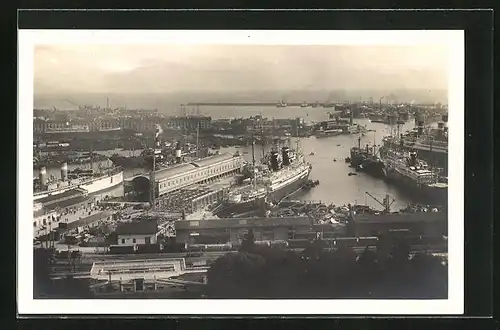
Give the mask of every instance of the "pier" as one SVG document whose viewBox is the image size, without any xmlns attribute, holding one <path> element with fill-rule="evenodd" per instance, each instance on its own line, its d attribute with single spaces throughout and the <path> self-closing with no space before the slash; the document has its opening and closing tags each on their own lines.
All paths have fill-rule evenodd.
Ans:
<svg viewBox="0 0 500 330">
<path fill-rule="evenodd" d="M 191 103 L 187 103 L 186 106 L 276 106 L 280 103 L 276 102 L 195 102 Z M 291 107 L 302 106 L 304 102 L 287 102 L 287 105 L 282 107 L 290 106 Z M 310 102 L 312 103 L 308 103 L 308 107 L 312 107 L 313 105 L 317 107 L 324 107 L 326 104 L 322 103 Z"/>
</svg>

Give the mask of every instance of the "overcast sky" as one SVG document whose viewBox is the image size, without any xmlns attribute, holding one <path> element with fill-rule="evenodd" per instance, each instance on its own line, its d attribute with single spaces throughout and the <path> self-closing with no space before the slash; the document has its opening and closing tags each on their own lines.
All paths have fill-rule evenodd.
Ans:
<svg viewBox="0 0 500 330">
<path fill-rule="evenodd" d="M 141 93 L 148 92 L 158 93 L 202 91 L 261 90 L 340 89 L 447 89 L 447 48 L 436 46 L 292 46 L 178 45 L 142 45 L 138 46 L 104 45 L 45 45 L 35 48 L 35 94 L 69 92 L 86 93 Z"/>
</svg>

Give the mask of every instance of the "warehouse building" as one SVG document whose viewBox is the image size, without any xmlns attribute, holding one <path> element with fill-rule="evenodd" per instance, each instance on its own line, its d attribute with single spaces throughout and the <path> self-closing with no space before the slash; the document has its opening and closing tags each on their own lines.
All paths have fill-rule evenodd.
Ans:
<svg viewBox="0 0 500 330">
<path fill-rule="evenodd" d="M 447 236 L 448 230 L 447 212 L 416 212 L 412 213 L 398 213 L 374 215 L 362 215 L 354 217 L 348 226 L 347 233 L 352 236 L 362 237 L 388 235 L 396 235 L 401 237 L 408 236 L 414 236 L 436 237 Z"/>
<path fill-rule="evenodd" d="M 194 184 L 214 182 L 219 179 L 231 176 L 240 172 L 244 164 L 243 157 L 239 155 L 235 156 L 228 153 L 219 155 L 215 155 L 188 163 L 180 164 L 156 171 L 154 175 L 155 183 L 155 191 L 157 197 L 174 192 Z M 132 179 L 132 185 L 134 190 L 140 193 L 148 193 L 150 188 L 150 178 L 142 175 Z"/>
<path fill-rule="evenodd" d="M 240 243 L 247 233 L 252 230 L 256 241 L 279 241 L 286 240 L 303 235 L 309 235 L 313 229 L 313 225 L 312 220 L 308 217 L 278 217 L 276 218 L 244 218 L 222 219 L 196 220 L 180 220 L 175 223 L 176 239 L 177 243 L 200 244 L 213 244 Z"/>
</svg>

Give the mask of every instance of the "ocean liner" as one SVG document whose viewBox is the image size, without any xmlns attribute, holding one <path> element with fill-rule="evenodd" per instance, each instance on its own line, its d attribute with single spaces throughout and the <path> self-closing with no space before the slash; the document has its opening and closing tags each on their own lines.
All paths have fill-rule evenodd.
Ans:
<svg viewBox="0 0 500 330">
<path fill-rule="evenodd" d="M 432 205 L 447 205 L 448 185 L 445 179 L 440 177 L 435 171 L 430 170 L 427 163 L 417 158 L 417 152 L 411 152 L 407 153 L 394 150 L 389 150 L 383 159 L 384 163 L 384 173 L 387 180 L 401 187 L 406 192 L 418 198 L 423 200 Z"/>
<path fill-rule="evenodd" d="M 214 213 L 220 216 L 249 212 L 259 207 L 262 203 L 269 202 L 274 204 L 278 203 L 284 198 L 301 189 L 303 185 L 307 183 L 312 167 L 309 163 L 306 162 L 302 154 L 299 150 L 294 151 L 286 147 L 282 147 L 281 152 L 276 148 L 269 153 L 263 160 L 261 164 L 253 165 L 252 167 L 253 177 L 250 178 L 251 182 L 245 185 L 237 187 L 230 192 L 219 206 Z"/>
<path fill-rule="evenodd" d="M 416 128 L 398 136 L 388 136 L 383 139 L 383 145 L 379 152 L 383 155 L 388 150 L 393 149 L 417 151 L 419 158 L 424 160 L 430 164 L 437 168 L 442 168 L 444 174 L 446 175 L 448 168 L 448 138 L 447 115 L 443 115 L 443 121 L 438 122 L 437 128 L 430 128 L 424 129 L 424 121 L 418 121 Z"/>
<path fill-rule="evenodd" d="M 41 167 L 39 171 L 39 177 L 33 180 L 33 200 L 35 200 L 52 195 L 62 193 L 75 188 L 83 188 L 90 194 L 92 194 L 107 190 L 123 183 L 123 170 L 119 167 L 111 167 L 97 171 L 92 170 L 82 170 L 69 172 L 66 162 L 61 165 L 61 177 L 59 178 L 48 177 L 47 172 L 45 167 Z"/>
</svg>

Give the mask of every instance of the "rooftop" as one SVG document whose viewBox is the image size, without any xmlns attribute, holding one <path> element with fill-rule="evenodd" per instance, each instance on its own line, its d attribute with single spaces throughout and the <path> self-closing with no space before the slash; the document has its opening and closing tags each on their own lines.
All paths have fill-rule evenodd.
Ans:
<svg viewBox="0 0 500 330">
<path fill-rule="evenodd" d="M 231 159 L 235 156 L 229 153 L 222 153 L 224 154 L 216 155 L 212 156 L 198 160 L 191 162 L 194 166 L 199 167 L 209 166 L 226 160 Z"/>
<path fill-rule="evenodd" d="M 82 196 L 85 194 L 84 190 L 76 188 L 77 189 L 71 189 L 65 192 L 53 195 L 52 195 L 38 199 L 34 202 L 38 203 L 45 204 L 53 202 L 58 200 Z"/>
<path fill-rule="evenodd" d="M 66 199 L 59 202 L 55 202 L 45 206 L 43 207 L 48 210 L 53 210 L 57 208 L 64 208 L 72 206 L 78 204 L 83 203 L 90 200 L 91 198 L 87 196 L 79 196 L 67 199 Z"/>
<path fill-rule="evenodd" d="M 176 165 L 163 169 L 159 170 L 155 172 L 155 181 L 158 181 L 178 175 L 194 169 L 197 167 L 192 164 L 188 163 L 184 163 L 186 164 L 180 164 Z"/>
<path fill-rule="evenodd" d="M 244 228 L 267 227 L 292 226 L 309 226 L 313 224 L 309 217 L 279 217 L 275 218 L 244 218 L 230 219 L 188 220 L 180 220 L 175 223 L 175 230 L 195 230 L 200 229 L 223 228 Z"/>
<path fill-rule="evenodd" d="M 402 223 L 400 222 L 409 223 L 418 223 L 416 222 L 424 223 L 441 221 L 446 222 L 447 220 L 447 212 L 432 212 L 427 212 L 400 213 L 383 214 L 375 215 L 360 215 L 354 217 L 354 223 L 370 224 L 371 223 Z"/>
<path fill-rule="evenodd" d="M 158 230 L 157 220 L 142 220 L 142 221 L 123 223 L 118 226 L 115 233 L 119 235 L 144 235 L 155 234 Z"/>
<path fill-rule="evenodd" d="M 106 218 L 111 217 L 112 213 L 104 211 L 105 212 L 100 212 L 84 218 L 71 222 L 67 223 L 66 228 L 68 229 L 72 229 L 80 227 L 97 221 Z"/>
</svg>

